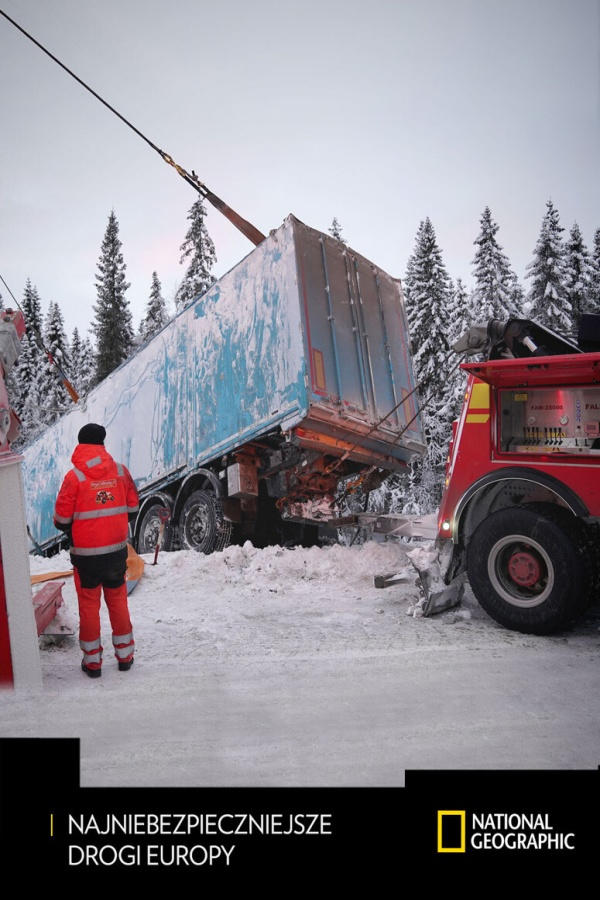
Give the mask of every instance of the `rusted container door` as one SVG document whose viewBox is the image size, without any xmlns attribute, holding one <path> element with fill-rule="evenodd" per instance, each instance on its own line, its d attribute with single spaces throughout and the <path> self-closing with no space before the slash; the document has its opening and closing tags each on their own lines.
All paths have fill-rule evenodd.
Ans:
<svg viewBox="0 0 600 900">
<path fill-rule="evenodd" d="M 402 402 L 414 387 L 406 324 L 399 282 L 344 245 L 295 221 L 297 252 L 309 367 L 311 418 L 330 423 L 332 428 L 363 435 L 392 410 L 398 407 L 377 429 L 371 437 L 378 441 L 393 442 L 416 411 L 414 396 Z M 407 457 L 423 439 L 418 417 L 392 449 L 393 456 Z"/>
</svg>

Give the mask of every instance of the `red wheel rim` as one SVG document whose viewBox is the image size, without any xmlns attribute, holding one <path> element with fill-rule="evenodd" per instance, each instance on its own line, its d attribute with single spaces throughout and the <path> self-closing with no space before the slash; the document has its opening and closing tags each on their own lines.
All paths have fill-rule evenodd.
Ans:
<svg viewBox="0 0 600 900">
<path fill-rule="evenodd" d="M 517 584 L 522 587 L 532 587 L 539 582 L 542 574 L 540 564 L 534 555 L 526 551 L 521 550 L 512 554 L 508 562 L 508 572 L 511 579 Z"/>
</svg>

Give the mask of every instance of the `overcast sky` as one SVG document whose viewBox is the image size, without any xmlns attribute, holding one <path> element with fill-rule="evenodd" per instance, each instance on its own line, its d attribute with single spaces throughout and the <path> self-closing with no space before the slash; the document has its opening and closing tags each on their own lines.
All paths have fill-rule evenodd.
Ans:
<svg viewBox="0 0 600 900">
<path fill-rule="evenodd" d="M 278 226 L 290 211 L 311 226 L 325 231 L 336 215 L 351 246 L 394 276 L 403 276 L 420 219 L 431 217 L 449 274 L 471 283 L 471 262 L 482 209 L 487 203 L 500 227 L 498 237 L 521 279 L 531 258 L 548 197 L 554 200 L 566 229 L 577 219 L 589 247 L 600 222 L 600 4 L 595 0 L 220 0 L 0 0 L 0 6 L 158 144 L 264 233 Z M 50 300 L 59 301 L 70 329 L 88 327 L 95 299 L 94 272 L 111 207 L 118 217 L 136 328 L 145 308 L 154 268 L 170 301 L 183 274 L 178 254 L 195 194 L 153 151 L 0 16 L 0 272 L 20 299 L 27 276 L 38 286 L 45 310 Z M 226 271 L 253 248 L 218 212 L 210 210 L 207 222 L 218 253 L 217 276 Z"/>
</svg>

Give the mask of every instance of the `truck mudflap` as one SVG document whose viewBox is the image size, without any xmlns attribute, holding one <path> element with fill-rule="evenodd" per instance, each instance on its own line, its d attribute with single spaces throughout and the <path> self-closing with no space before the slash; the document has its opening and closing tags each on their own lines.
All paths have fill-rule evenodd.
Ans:
<svg viewBox="0 0 600 900">
<path fill-rule="evenodd" d="M 415 617 L 433 615 L 458 605 L 463 597 L 466 574 L 462 572 L 456 576 L 455 546 L 451 541 L 437 539 L 431 547 L 416 547 L 406 553 L 419 578 L 419 585 L 422 595 L 419 601 L 414 605 L 412 613 Z"/>
</svg>

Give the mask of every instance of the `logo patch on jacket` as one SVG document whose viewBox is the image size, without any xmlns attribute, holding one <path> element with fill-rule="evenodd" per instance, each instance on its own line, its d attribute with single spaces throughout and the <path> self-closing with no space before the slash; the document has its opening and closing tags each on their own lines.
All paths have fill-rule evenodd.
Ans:
<svg viewBox="0 0 600 900">
<path fill-rule="evenodd" d="M 109 501 L 114 501 L 114 497 L 110 491 L 102 490 L 97 492 L 95 500 L 98 503 L 106 504 Z"/>
</svg>

